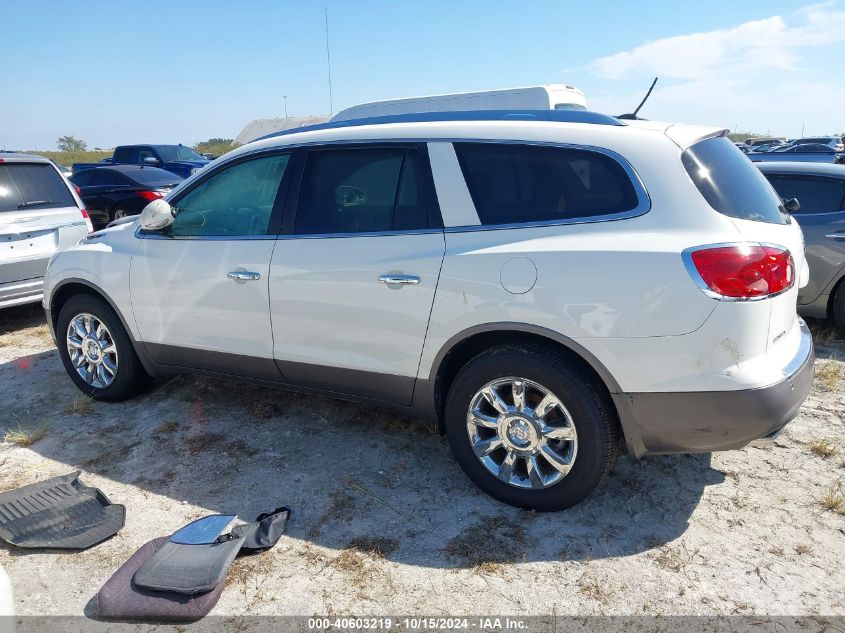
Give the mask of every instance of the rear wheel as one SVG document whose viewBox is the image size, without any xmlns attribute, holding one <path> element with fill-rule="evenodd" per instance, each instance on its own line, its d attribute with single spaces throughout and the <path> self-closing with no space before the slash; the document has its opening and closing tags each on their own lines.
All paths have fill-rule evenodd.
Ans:
<svg viewBox="0 0 845 633">
<path fill-rule="evenodd" d="M 148 386 L 151 379 L 143 368 L 120 320 L 108 304 L 100 298 L 85 294 L 75 296 L 68 300 L 62 308 L 57 321 L 56 334 L 60 356 L 67 372 L 77 387 L 87 395 L 98 400 L 117 401 L 128 399 Z"/>
<path fill-rule="evenodd" d="M 520 507 L 545 511 L 560 510 L 579 503 L 602 481 L 611 468 L 617 452 L 618 435 L 615 414 L 603 388 L 595 379 L 572 366 L 563 356 L 540 347 L 498 347 L 478 355 L 461 369 L 450 387 L 445 410 L 447 435 L 456 459 L 468 476 L 486 493 L 501 501 Z"/>
<path fill-rule="evenodd" d="M 832 311 L 835 324 L 841 330 L 845 331 L 845 278 L 839 283 L 833 298 L 832 305 Z"/>
<path fill-rule="evenodd" d="M 125 209 L 117 208 L 112 211 L 111 221 L 127 217 L 129 214 Z"/>
</svg>

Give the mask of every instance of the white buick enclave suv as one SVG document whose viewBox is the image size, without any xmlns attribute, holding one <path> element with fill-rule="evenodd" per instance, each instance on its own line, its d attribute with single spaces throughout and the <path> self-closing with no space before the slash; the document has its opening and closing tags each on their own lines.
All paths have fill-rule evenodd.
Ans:
<svg viewBox="0 0 845 633">
<path fill-rule="evenodd" d="M 466 474 L 491 496 L 511 504 L 541 510 L 563 509 L 584 499 L 606 476 L 620 447 L 636 458 L 647 454 L 731 450 L 775 435 L 796 413 L 812 385 L 814 355 L 808 329 L 796 315 L 796 294 L 808 277 L 801 231 L 757 168 L 728 140 L 723 130 L 617 119 L 590 112 L 432 113 L 324 124 L 264 138 L 227 154 L 145 209 L 140 218 L 93 234 L 51 260 L 43 297 L 63 363 L 79 389 L 99 400 L 120 401 L 144 390 L 152 376 L 186 371 L 247 380 L 309 392 L 389 404 L 437 421 Z"/>
</svg>

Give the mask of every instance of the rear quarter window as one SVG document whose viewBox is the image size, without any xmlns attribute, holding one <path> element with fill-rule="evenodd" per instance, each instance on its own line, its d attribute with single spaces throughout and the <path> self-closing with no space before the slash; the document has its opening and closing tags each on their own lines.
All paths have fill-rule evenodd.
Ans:
<svg viewBox="0 0 845 633">
<path fill-rule="evenodd" d="M 720 213 L 734 218 L 778 224 L 788 224 L 788 216 L 784 213 L 781 201 L 764 176 L 742 152 L 726 137 L 717 137 L 700 141 L 683 152 L 681 157 L 683 165 L 691 179 L 710 206 Z"/>
<path fill-rule="evenodd" d="M 66 183 L 53 166 L 46 163 L 10 163 L 0 164 L 0 212 L 69 207 L 77 207 L 76 203 Z"/>
<path fill-rule="evenodd" d="M 639 198 L 629 175 L 619 162 L 607 155 L 595 151 L 549 146 L 490 143 L 454 143 L 455 150 L 482 225 L 494 225 L 558 221 L 562 222 L 620 214 L 632 211 L 639 206 Z"/>
</svg>

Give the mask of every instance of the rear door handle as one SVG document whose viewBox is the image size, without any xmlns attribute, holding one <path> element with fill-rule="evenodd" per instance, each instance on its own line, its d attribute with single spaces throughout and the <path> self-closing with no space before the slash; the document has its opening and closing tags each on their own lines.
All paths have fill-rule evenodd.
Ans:
<svg viewBox="0 0 845 633">
<path fill-rule="evenodd" d="M 420 284 L 420 277 L 416 276 L 399 274 L 385 274 L 378 277 L 378 282 L 389 285 L 395 284 L 408 285 Z"/>
<path fill-rule="evenodd" d="M 261 276 L 259 272 L 237 271 L 234 271 L 227 273 L 227 278 L 239 281 L 259 280 Z"/>
</svg>

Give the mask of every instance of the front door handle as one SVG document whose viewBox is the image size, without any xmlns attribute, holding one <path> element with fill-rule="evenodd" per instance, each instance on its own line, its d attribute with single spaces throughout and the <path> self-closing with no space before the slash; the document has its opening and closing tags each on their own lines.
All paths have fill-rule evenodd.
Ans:
<svg viewBox="0 0 845 633">
<path fill-rule="evenodd" d="M 835 231 L 826 235 L 825 234 L 825 238 L 837 241 L 845 241 L 845 231 Z"/>
<path fill-rule="evenodd" d="M 234 271 L 227 273 L 227 278 L 239 281 L 259 280 L 261 276 L 259 272 L 237 271 Z"/>
<path fill-rule="evenodd" d="M 389 285 L 395 284 L 408 285 L 420 284 L 420 277 L 416 276 L 399 274 L 383 274 L 378 277 L 378 282 Z"/>
</svg>

